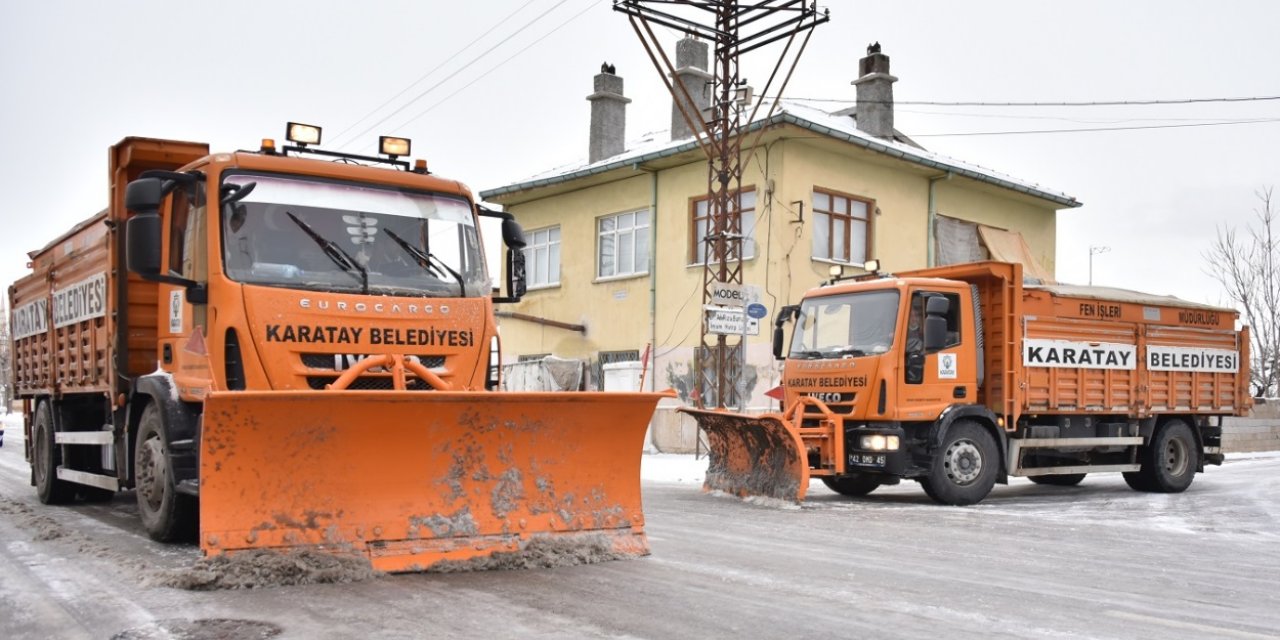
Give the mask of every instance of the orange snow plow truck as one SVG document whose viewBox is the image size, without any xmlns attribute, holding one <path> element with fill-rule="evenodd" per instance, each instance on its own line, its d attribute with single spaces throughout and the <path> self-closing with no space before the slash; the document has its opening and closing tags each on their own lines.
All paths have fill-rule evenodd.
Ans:
<svg viewBox="0 0 1280 640">
<path fill-rule="evenodd" d="M 312 548 L 366 556 L 376 570 L 407 571 L 483 564 L 544 539 L 573 550 L 579 541 L 610 557 L 647 554 L 638 475 L 645 431 L 659 393 L 520 393 L 499 391 L 499 343 L 493 304 L 518 300 L 524 291 L 523 234 L 510 215 L 478 207 L 465 185 L 430 174 L 424 161 L 408 164 L 409 140 L 383 137 L 379 156 L 359 156 L 318 150 L 319 128 L 290 123 L 287 146 L 264 140 L 261 150 L 211 154 L 206 144 L 129 137 L 110 149 L 110 206 L 31 255 L 32 273 L 10 287 L 15 384 L 23 405 L 32 482 L 42 503 L 108 499 L 119 490 L 134 488 L 143 524 L 153 539 L 168 541 L 196 535 L 207 556 L 250 549 Z M 507 263 L 506 292 L 493 291 L 479 232 L 481 215 L 500 218 Z"/>
<path fill-rule="evenodd" d="M 756 416 L 688 409 L 708 435 L 710 459 L 705 485 L 707 489 L 801 501 L 813 476 L 843 495 L 860 496 L 904 478 L 915 479 L 936 502 L 953 505 L 975 504 L 1011 475 L 1050 485 L 1075 485 L 1094 472 L 1121 472 L 1133 490 L 1181 493 L 1206 464 L 1222 464 L 1220 417 L 1245 414 L 1252 402 L 1248 392 L 1249 330 L 1235 331 L 1236 312 L 1161 296 L 1108 288 L 1061 285 L 1024 285 L 1021 264 L 983 262 L 834 281 L 809 291 L 799 305 L 783 307 L 775 318 L 774 355 L 782 359 L 784 324 L 795 321 L 783 375 L 783 412 Z"/>
</svg>

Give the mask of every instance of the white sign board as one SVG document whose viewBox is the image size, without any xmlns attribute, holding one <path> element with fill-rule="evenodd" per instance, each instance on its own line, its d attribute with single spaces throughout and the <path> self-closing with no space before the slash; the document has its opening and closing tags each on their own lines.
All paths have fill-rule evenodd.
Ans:
<svg viewBox="0 0 1280 640">
<path fill-rule="evenodd" d="M 12 335 L 14 340 L 41 334 L 48 331 L 48 301 L 44 299 L 38 299 L 23 305 L 15 309 L 12 314 Z"/>
<path fill-rule="evenodd" d="M 1132 370 L 1136 369 L 1136 345 L 1036 339 L 1026 339 L 1023 348 L 1024 365 L 1030 367 Z"/>
<path fill-rule="evenodd" d="M 1158 346 L 1148 346 L 1146 359 L 1148 371 L 1184 371 L 1226 373 L 1235 373 L 1239 367 L 1239 354 L 1235 351 L 1219 349 Z"/>
<path fill-rule="evenodd" d="M 83 280 L 53 291 L 53 308 L 52 312 L 55 329 L 98 317 L 106 316 L 106 292 L 105 273 L 99 273 Z"/>
<path fill-rule="evenodd" d="M 949 379 L 953 380 L 957 378 L 957 357 L 955 353 L 949 353 L 943 352 L 938 355 L 938 379 L 943 380 Z"/>
<path fill-rule="evenodd" d="M 744 330 L 743 320 L 744 314 L 741 309 L 718 309 L 709 307 L 705 309 L 708 333 L 723 335 L 744 335 Z M 759 335 L 760 329 L 759 319 L 747 318 L 745 335 Z"/>
<path fill-rule="evenodd" d="M 761 290 L 758 285 L 740 285 L 717 282 L 713 282 L 710 303 L 723 306 L 742 307 L 748 304 L 760 302 Z"/>
</svg>

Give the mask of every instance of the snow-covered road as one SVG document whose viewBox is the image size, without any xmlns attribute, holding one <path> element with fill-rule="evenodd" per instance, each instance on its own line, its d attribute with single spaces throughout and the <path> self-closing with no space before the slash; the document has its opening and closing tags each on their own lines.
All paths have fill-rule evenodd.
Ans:
<svg viewBox="0 0 1280 640">
<path fill-rule="evenodd" d="M 643 482 L 650 558 L 558 569 L 442 575 L 394 575 L 356 584 L 289 587 L 249 591 L 187 592 L 148 584 L 154 569 L 184 567 L 199 557 L 193 546 L 165 546 L 148 541 L 135 519 L 131 493 L 108 503 L 55 508 L 39 505 L 28 483 L 19 428 L 11 426 L 0 454 L 0 638 L 252 638 L 430 638 L 449 637 L 522 638 L 605 637 L 628 638 L 948 637 L 1109 638 L 1280 638 L 1280 453 L 1238 456 L 1198 477 L 1189 492 L 1175 496 L 1131 492 L 1118 476 L 1089 477 L 1079 488 L 1042 487 L 1018 479 L 973 508 L 934 506 L 913 483 L 884 488 L 862 500 L 845 499 L 815 483 L 804 506 L 759 505 L 699 491 L 705 463 L 688 456 L 645 456 Z"/>
</svg>

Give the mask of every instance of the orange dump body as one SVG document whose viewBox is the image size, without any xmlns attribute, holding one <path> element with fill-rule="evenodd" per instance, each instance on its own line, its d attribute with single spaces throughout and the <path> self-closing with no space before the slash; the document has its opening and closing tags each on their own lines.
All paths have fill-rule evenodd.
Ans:
<svg viewBox="0 0 1280 640">
<path fill-rule="evenodd" d="M 840 492 L 853 495 L 874 489 L 874 479 L 929 478 L 946 429 L 960 415 L 985 425 L 993 444 L 988 463 L 999 465 L 1001 474 L 1034 476 L 1099 471 L 1138 471 L 1147 441 L 1169 420 L 1196 428 L 1194 464 L 1221 463 L 1216 417 L 1245 414 L 1249 408 L 1249 329 L 1236 330 L 1237 312 L 1169 297 L 1108 288 L 1050 284 L 1024 284 L 1020 265 L 987 261 L 843 281 L 808 291 L 803 306 L 793 310 L 802 325 L 783 368 L 784 411 L 756 416 L 688 409 L 709 436 L 710 460 L 706 489 L 802 500 L 810 478 L 819 478 Z M 942 297 L 947 302 L 932 320 L 940 323 L 938 346 L 922 347 L 924 301 Z M 1093 458 L 1079 452 L 1096 447 Z"/>
</svg>

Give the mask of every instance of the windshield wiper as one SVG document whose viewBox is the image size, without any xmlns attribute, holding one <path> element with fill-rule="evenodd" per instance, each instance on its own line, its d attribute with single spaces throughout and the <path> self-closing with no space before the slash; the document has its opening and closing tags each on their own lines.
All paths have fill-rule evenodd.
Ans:
<svg viewBox="0 0 1280 640">
<path fill-rule="evenodd" d="M 308 224 L 292 213 L 285 211 L 286 215 L 314 241 L 333 262 L 362 282 L 363 293 L 369 293 L 368 270 L 362 266 L 335 242 L 320 235 Z"/>
<path fill-rule="evenodd" d="M 843 346 L 831 350 L 831 355 L 840 356 L 848 356 L 859 357 L 867 355 L 864 350 L 850 346 Z"/>
<path fill-rule="evenodd" d="M 819 351 L 811 351 L 801 350 L 799 351 L 792 351 L 789 355 L 790 358 L 797 359 L 816 359 L 822 356 Z"/>
<path fill-rule="evenodd" d="M 419 264 L 425 270 L 438 278 L 443 279 L 441 272 L 437 265 L 442 268 L 455 278 L 459 285 L 460 291 L 460 297 L 466 297 L 465 284 L 461 275 L 442 260 L 429 252 L 409 243 L 389 229 L 382 230 Z"/>
</svg>

